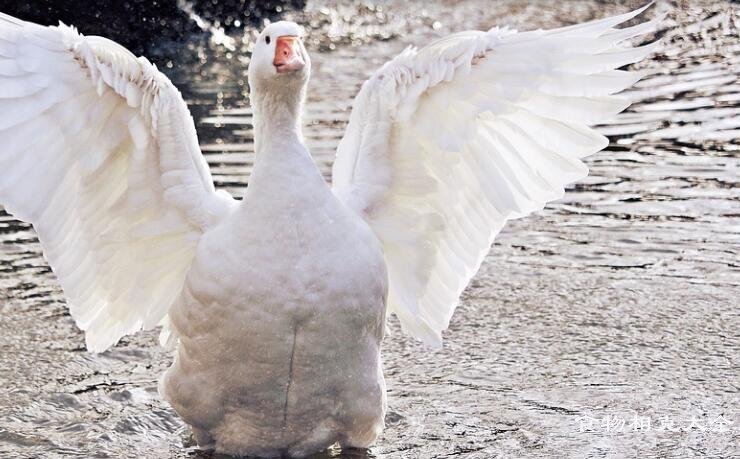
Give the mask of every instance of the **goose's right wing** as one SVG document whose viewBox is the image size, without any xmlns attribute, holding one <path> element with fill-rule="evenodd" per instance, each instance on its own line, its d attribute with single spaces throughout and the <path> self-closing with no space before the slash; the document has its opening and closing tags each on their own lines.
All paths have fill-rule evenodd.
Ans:
<svg viewBox="0 0 740 459">
<path fill-rule="evenodd" d="M 176 87 L 144 58 L 136 58 L 123 47 L 100 37 L 85 37 L 67 26 L 44 27 L 0 14 L 0 203 L 12 214 L 35 225 L 45 255 L 64 289 L 71 314 L 85 332 L 88 349 L 102 352 L 126 334 L 161 324 L 181 287 L 193 257 L 196 244 L 201 233 L 227 212 L 233 199 L 215 192 L 208 167 L 201 155 L 192 119 Z"/>
</svg>

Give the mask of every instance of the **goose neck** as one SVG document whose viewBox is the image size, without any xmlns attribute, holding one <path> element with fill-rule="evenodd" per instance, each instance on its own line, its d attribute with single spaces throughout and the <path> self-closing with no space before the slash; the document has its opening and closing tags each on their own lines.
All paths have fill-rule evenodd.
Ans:
<svg viewBox="0 0 740 459">
<path fill-rule="evenodd" d="M 252 103 L 254 112 L 255 148 L 258 157 L 267 151 L 285 147 L 291 145 L 303 144 L 300 115 L 302 107 L 301 94 L 296 95 L 289 92 L 267 91 L 253 94 Z"/>
</svg>

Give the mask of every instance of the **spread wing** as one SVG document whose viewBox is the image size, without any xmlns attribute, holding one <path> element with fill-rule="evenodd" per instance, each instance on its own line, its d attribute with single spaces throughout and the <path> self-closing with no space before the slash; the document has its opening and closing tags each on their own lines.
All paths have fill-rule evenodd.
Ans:
<svg viewBox="0 0 740 459">
<path fill-rule="evenodd" d="M 144 58 L 136 58 L 123 47 L 100 37 L 85 37 L 67 26 L 43 27 L 0 14 L 0 203 L 18 218 L 32 223 L 38 234 L 45 255 L 63 287 L 71 313 L 79 327 L 85 331 L 89 350 L 104 351 L 126 334 L 158 325 L 165 319 L 170 305 L 180 292 L 200 235 L 229 209 L 233 198 L 216 193 L 207 165 L 200 152 L 192 118 L 178 90 Z"/>
<path fill-rule="evenodd" d="M 615 69 L 643 58 L 653 50 L 653 45 L 632 48 L 624 41 L 652 30 L 658 19 L 628 28 L 613 28 L 643 12 L 646 7 L 624 15 L 553 30 L 518 33 L 500 29 L 466 32 L 448 36 L 422 49 L 409 48 L 376 72 L 363 86 L 355 100 L 346 134 L 340 143 L 333 171 L 333 190 L 342 201 L 365 218 L 383 244 L 389 271 L 389 309 L 398 316 L 405 331 L 431 345 L 441 345 L 441 331 L 447 328 L 460 295 L 479 268 L 494 239 L 507 220 L 524 216 L 563 196 L 565 185 L 586 176 L 588 171 L 580 159 L 606 147 L 607 139 L 588 127 L 625 109 L 629 102 L 613 95 L 638 81 L 640 74 Z"/>
</svg>

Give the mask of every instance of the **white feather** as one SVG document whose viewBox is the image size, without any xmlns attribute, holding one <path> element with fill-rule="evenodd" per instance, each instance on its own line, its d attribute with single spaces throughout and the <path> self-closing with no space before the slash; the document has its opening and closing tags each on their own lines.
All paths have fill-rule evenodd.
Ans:
<svg viewBox="0 0 740 459">
<path fill-rule="evenodd" d="M 0 138 L 4 139 L 0 151 L 0 202 L 17 217 L 33 223 L 50 264 L 65 291 L 72 316 L 85 332 L 89 350 L 103 351 L 127 334 L 165 322 L 169 307 L 180 292 L 200 234 L 221 217 L 231 198 L 215 192 L 208 169 L 200 154 L 194 127 L 186 106 L 176 88 L 145 59 L 136 59 L 129 51 L 102 37 L 84 37 L 68 26 L 43 27 L 0 14 Z"/>
<path fill-rule="evenodd" d="M 647 6 L 627 14 L 548 31 L 516 32 L 499 29 L 482 32 L 465 32 L 445 37 L 421 50 L 409 48 L 379 70 L 363 86 L 355 101 L 347 131 L 339 146 L 333 172 L 334 189 L 337 196 L 366 219 L 384 245 L 390 283 L 389 309 L 398 316 L 405 331 L 431 345 L 441 345 L 441 333 L 448 325 L 460 295 L 478 269 L 493 240 L 506 221 L 542 209 L 547 202 L 560 198 L 566 185 L 586 175 L 588 170 L 579 159 L 605 148 L 607 139 L 588 127 L 625 109 L 629 102 L 613 95 L 635 83 L 642 75 L 615 69 L 641 59 L 654 50 L 655 44 L 632 48 L 619 43 L 652 30 L 658 20 L 624 29 L 612 28 L 640 14 Z"/>
</svg>

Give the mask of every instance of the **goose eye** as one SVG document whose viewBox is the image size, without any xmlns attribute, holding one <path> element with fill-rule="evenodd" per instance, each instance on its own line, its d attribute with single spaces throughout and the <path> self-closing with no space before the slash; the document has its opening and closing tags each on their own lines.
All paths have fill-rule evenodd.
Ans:
<svg viewBox="0 0 740 459">
<path fill-rule="evenodd" d="M 269 45 L 271 41 L 271 39 L 269 35 L 268 34 L 265 38 L 265 43 Z"/>
</svg>

